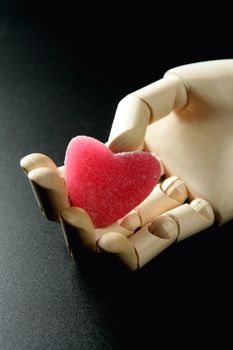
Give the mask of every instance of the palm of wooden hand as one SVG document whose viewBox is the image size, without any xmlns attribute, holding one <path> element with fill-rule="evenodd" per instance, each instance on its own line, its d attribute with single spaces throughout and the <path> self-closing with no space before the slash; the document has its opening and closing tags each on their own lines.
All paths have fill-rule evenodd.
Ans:
<svg viewBox="0 0 233 350">
<path fill-rule="evenodd" d="M 182 67 L 172 70 L 170 74 L 175 73 L 187 84 L 188 96 L 188 103 L 183 109 L 171 113 L 165 118 L 149 126 L 145 140 L 147 149 L 158 154 L 165 166 L 167 174 L 175 174 L 184 180 L 192 198 L 200 197 L 209 201 L 214 209 L 219 223 L 225 222 L 233 218 L 233 203 L 231 199 L 233 195 L 233 185 L 232 181 L 233 163 L 233 61 L 210 62 Z"/>
</svg>

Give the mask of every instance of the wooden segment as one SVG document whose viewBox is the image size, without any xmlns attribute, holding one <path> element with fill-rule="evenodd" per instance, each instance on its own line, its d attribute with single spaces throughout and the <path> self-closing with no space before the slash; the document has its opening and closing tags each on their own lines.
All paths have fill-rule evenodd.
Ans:
<svg viewBox="0 0 233 350">
<path fill-rule="evenodd" d="M 58 172 L 51 169 L 45 167 L 41 167 L 33 170 L 28 173 L 28 177 L 37 200 L 39 206 L 49 220 L 54 221 L 59 221 L 59 214 L 61 210 L 66 208 L 70 206 L 67 192 L 64 180 L 58 173 Z"/>
<path fill-rule="evenodd" d="M 121 226 L 125 228 L 130 231 L 134 231 L 140 227 L 143 226 L 163 213 L 182 204 L 188 196 L 186 188 L 184 184 L 181 180 L 174 176 L 165 180 L 162 184 L 158 184 L 147 198 L 137 207 L 127 215 L 121 220 Z"/>
<path fill-rule="evenodd" d="M 65 169 L 64 165 L 59 167 L 58 168 L 59 174 L 63 177 L 64 177 Z"/>
<path fill-rule="evenodd" d="M 189 204 L 183 204 L 183 205 L 171 210 L 163 215 L 168 215 L 172 217 L 178 224 L 179 230 L 179 234 L 177 240 L 179 241 L 184 239 L 205 229 L 213 225 L 215 218 L 214 213 L 212 208 L 208 202 L 202 199 L 198 198 L 194 200 Z"/>
<path fill-rule="evenodd" d="M 149 106 L 151 113 L 150 123 L 151 123 L 164 117 L 169 114 L 173 110 L 177 110 L 183 108 L 187 104 L 188 98 L 187 92 L 184 84 L 180 78 L 174 75 L 169 75 L 164 78 L 157 81 L 143 88 L 132 93 L 132 95 L 139 97 L 143 101 Z"/>
<path fill-rule="evenodd" d="M 20 164 L 21 167 L 24 171 L 27 174 L 34 169 L 42 167 L 51 169 L 57 172 L 58 172 L 58 169 L 56 165 L 53 161 L 52 159 L 45 155 L 40 153 L 34 153 L 30 154 L 21 159 Z"/>
<path fill-rule="evenodd" d="M 46 215 L 50 220 L 54 220 L 58 221 L 58 215 L 54 211 L 54 206 L 51 207 L 51 203 L 44 203 L 48 201 L 47 200 L 48 191 L 39 186 L 33 181 L 31 181 L 31 178 L 27 175 L 31 172 L 31 176 L 35 176 L 36 173 L 33 175 L 32 171 L 40 168 L 44 168 L 49 169 L 56 173 L 60 176 L 61 173 L 52 159 L 45 155 L 40 153 L 32 153 L 22 158 L 20 162 L 20 166 L 27 176 L 30 184 L 32 188 L 34 194 L 38 205 L 42 213 Z M 49 178 L 51 178 L 51 174 L 50 174 Z M 36 176 L 38 176 L 38 172 Z M 58 183 L 60 182 L 58 179 Z"/>
<path fill-rule="evenodd" d="M 185 185 L 183 181 L 181 180 L 176 176 L 172 176 L 166 179 L 165 179 L 161 185 L 161 188 L 164 193 L 170 198 L 180 203 L 181 205 L 188 197 L 188 192 Z"/>
<path fill-rule="evenodd" d="M 130 240 L 121 234 L 117 232 L 109 232 L 101 237 L 97 242 L 98 245 L 101 250 L 108 253 L 116 255 L 119 260 L 127 267 L 131 270 L 133 271 L 138 269 L 138 258 L 135 250 L 133 245 Z"/>
<path fill-rule="evenodd" d="M 176 241 L 178 234 L 178 228 L 176 223 L 171 217 L 167 216 L 161 216 L 156 219 L 150 224 L 145 225 L 142 229 L 129 238 L 130 241 L 133 245 L 137 253 L 139 261 L 139 269 L 151 260 L 169 246 Z"/>
<path fill-rule="evenodd" d="M 142 150 L 144 145 L 143 142 L 147 126 L 149 122 L 151 113 L 149 108 L 146 103 L 142 101 L 137 97 L 132 95 L 128 95 L 122 100 L 120 102 L 117 108 L 115 116 L 109 138 L 107 145 L 114 153 L 125 151 L 129 151 Z"/>
<path fill-rule="evenodd" d="M 203 230 L 212 225 L 214 221 L 214 213 L 211 207 L 207 201 L 198 198 L 192 201 L 191 204 L 184 204 L 161 215 L 154 220 L 149 224 L 145 225 L 144 227 L 129 238 L 130 241 L 136 250 L 139 262 L 139 269 L 143 266 L 174 242 L 179 241 Z"/>
<path fill-rule="evenodd" d="M 159 161 L 160 165 L 160 177 L 162 177 L 165 173 L 165 169 L 163 164 L 160 158 L 153 153 L 150 153 Z"/>
<path fill-rule="evenodd" d="M 141 218 L 137 210 L 138 209 L 133 209 L 126 215 L 121 219 L 118 220 L 119 224 L 125 229 L 131 232 L 134 232 L 142 226 L 142 223 Z"/>
<path fill-rule="evenodd" d="M 89 215 L 83 209 L 76 207 L 70 207 L 61 211 L 60 216 L 61 223 L 67 247 L 69 254 L 73 256 L 75 260 L 79 250 L 82 249 L 91 251 L 100 252 L 99 248 L 96 244 L 97 240 L 104 235 L 108 234 L 110 232 L 116 232 L 121 234 L 126 237 L 128 237 L 134 233 L 127 230 L 120 226 L 117 222 L 110 225 L 108 227 L 95 229 L 92 221 Z"/>
<path fill-rule="evenodd" d="M 132 235 L 133 233 L 132 231 L 128 230 L 120 225 L 120 223 L 116 222 L 104 228 L 96 228 L 95 230 L 96 234 L 96 238 L 97 240 L 101 237 L 107 233 L 112 232 L 116 232 L 120 233 L 126 237 L 128 237 Z"/>
<path fill-rule="evenodd" d="M 65 209 L 60 212 L 60 219 L 67 247 L 69 254 L 73 256 L 76 260 L 79 249 L 82 249 L 92 251 L 94 252 L 96 249 L 96 236 L 94 227 L 91 219 L 87 213 L 83 209 L 76 207 L 70 207 Z"/>
<path fill-rule="evenodd" d="M 209 221 L 213 222 L 215 218 L 215 215 L 213 210 L 209 203 L 207 201 L 200 198 L 197 198 L 191 202 L 190 205 L 194 210 L 204 217 Z"/>
<path fill-rule="evenodd" d="M 145 87 L 127 96 L 120 101 L 115 115 L 107 145 L 113 152 L 132 151 L 138 150 L 144 148 L 144 138 L 148 124 L 163 117 L 172 111 L 172 109 L 181 109 L 187 102 L 187 94 L 185 86 L 179 78 L 174 76 L 169 76 Z"/>
</svg>

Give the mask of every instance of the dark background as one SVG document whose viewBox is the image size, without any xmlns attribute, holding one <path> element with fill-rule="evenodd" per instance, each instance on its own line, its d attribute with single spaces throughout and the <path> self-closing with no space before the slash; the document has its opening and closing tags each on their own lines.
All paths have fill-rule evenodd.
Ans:
<svg viewBox="0 0 233 350">
<path fill-rule="evenodd" d="M 222 6 L 212 7 L 205 11 L 201 6 L 188 3 L 185 10 L 166 4 L 164 10 L 155 3 L 152 7 L 144 3 L 131 5 L 130 11 L 118 3 L 101 6 L 101 3 L 75 6 L 75 2 L 67 1 L 63 3 L 0 1 L 0 194 L 1 198 L 0 221 L 0 349 L 117 349 L 138 347 L 163 349 L 169 344 L 185 348 L 218 345 L 224 348 L 224 343 L 231 342 L 230 324 L 227 317 L 232 318 L 232 252 L 231 240 L 232 222 L 220 228 L 212 228 L 168 249 L 138 273 L 129 274 L 110 262 L 100 259 L 87 262 L 83 259 L 77 264 L 68 257 L 59 225 L 45 220 L 39 213 L 28 182 L 18 166 L 22 157 L 33 152 L 42 152 L 53 158 L 58 164 L 62 164 L 67 143 L 76 134 L 87 134 L 106 142 L 117 104 L 126 94 L 160 78 L 166 70 L 174 66 L 197 61 L 232 57 L 232 25 L 228 18 L 228 9 Z"/>
</svg>

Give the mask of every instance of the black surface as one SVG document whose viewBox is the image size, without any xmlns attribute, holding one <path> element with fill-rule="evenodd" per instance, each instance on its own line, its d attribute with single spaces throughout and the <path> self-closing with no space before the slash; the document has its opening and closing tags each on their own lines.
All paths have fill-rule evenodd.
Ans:
<svg viewBox="0 0 233 350">
<path fill-rule="evenodd" d="M 131 14 L 134 26 L 127 16 L 113 18 L 109 16 L 106 23 L 93 9 L 86 18 L 80 10 L 75 12 L 72 3 L 67 2 L 65 8 L 57 6 L 57 11 L 44 5 L 35 5 L 33 9 L 27 1 L 19 5 L 13 2 L 1 5 L 0 22 L 0 171 L 1 208 L 0 213 L 0 349 L 120 349 L 126 346 L 148 348 L 164 348 L 169 344 L 186 347 L 219 344 L 224 348 L 224 342 L 231 342 L 227 317 L 232 318 L 231 299 L 232 257 L 231 232 L 233 228 L 232 222 L 218 229 L 213 228 L 168 249 L 138 273 L 129 274 L 109 262 L 99 259 L 87 262 L 82 258 L 77 265 L 68 257 L 59 225 L 45 220 L 39 213 L 29 185 L 19 167 L 19 161 L 24 155 L 34 152 L 42 152 L 52 157 L 58 164 L 62 164 L 67 143 L 75 135 L 84 134 L 93 136 L 103 141 L 107 139 L 117 102 L 126 94 L 161 77 L 167 68 L 194 61 L 227 57 L 232 57 L 232 47 L 220 39 L 230 33 L 230 24 L 226 21 L 221 33 L 208 21 L 202 35 L 197 23 L 201 22 L 201 15 L 189 23 L 196 26 L 188 41 L 180 39 L 180 34 L 187 24 L 177 19 L 171 22 L 169 12 L 165 17 L 166 26 L 170 23 L 171 30 L 169 34 L 162 34 L 163 25 L 148 20 L 148 26 L 142 32 L 141 23 Z M 117 35 L 112 32 L 109 40 L 105 34 L 118 25 Z M 139 8 L 141 18 L 146 14 Z M 89 34 L 86 30 L 93 24 Z M 171 47 L 169 55 L 165 49 Z"/>
</svg>

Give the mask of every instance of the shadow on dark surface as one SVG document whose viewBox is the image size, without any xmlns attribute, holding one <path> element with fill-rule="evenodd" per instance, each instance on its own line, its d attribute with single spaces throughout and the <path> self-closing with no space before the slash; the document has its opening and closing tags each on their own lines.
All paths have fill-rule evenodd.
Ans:
<svg viewBox="0 0 233 350">
<path fill-rule="evenodd" d="M 203 343 L 211 335 L 213 331 L 218 329 L 221 315 L 226 311 L 230 285 L 228 279 L 230 259 L 230 246 L 226 251 L 226 243 L 221 238 L 221 234 L 230 241 L 230 236 L 232 229 L 232 221 L 221 228 L 211 228 L 192 238 L 169 248 L 138 272 L 130 272 L 125 269 L 113 259 L 103 256 L 89 260 L 83 258 L 77 264 L 78 273 L 89 289 L 93 290 L 100 308 L 103 312 L 105 322 L 115 337 L 118 344 L 121 348 L 127 342 L 133 346 L 139 346 L 141 342 L 145 347 L 153 343 L 155 347 L 162 342 L 165 347 L 173 338 L 175 344 L 185 345 L 188 337 L 192 339 L 192 344 L 198 344 L 201 336 Z M 195 324 L 195 330 L 190 327 L 191 324 Z M 221 266 L 226 266 L 226 271 L 222 270 Z M 220 252 L 225 251 L 223 258 Z M 221 299 L 224 293 L 225 298 Z"/>
</svg>

